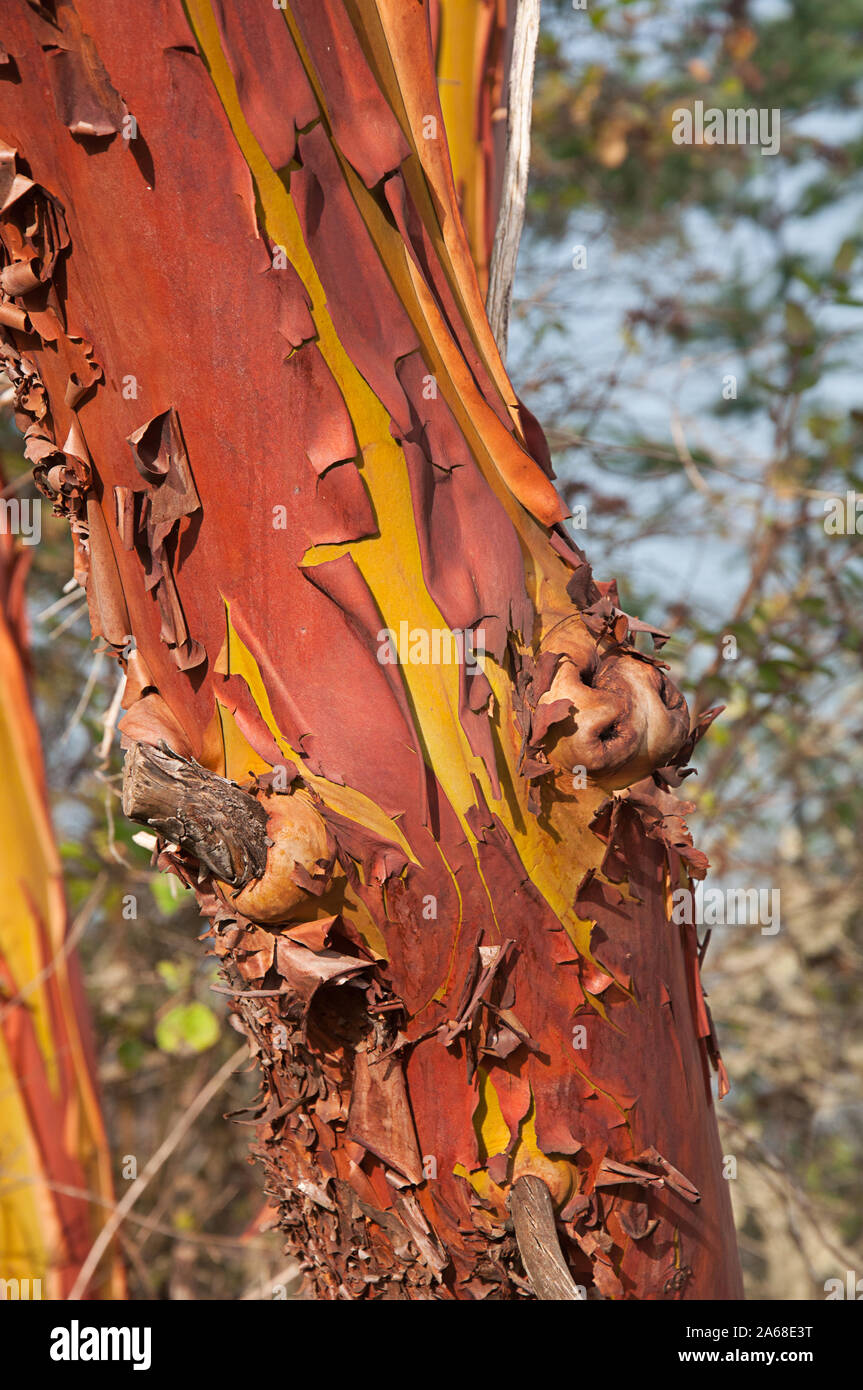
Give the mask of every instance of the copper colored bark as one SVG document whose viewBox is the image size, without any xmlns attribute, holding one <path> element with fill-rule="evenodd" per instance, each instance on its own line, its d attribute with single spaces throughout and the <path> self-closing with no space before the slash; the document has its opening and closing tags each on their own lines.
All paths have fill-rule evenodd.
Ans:
<svg viewBox="0 0 863 1390">
<path fill-rule="evenodd" d="M 540 1177 L 553 1197 L 566 1262 L 593 1298 L 736 1298 L 741 1287 L 709 1086 L 717 1049 L 702 994 L 695 928 L 669 922 L 670 890 L 703 870 L 670 790 L 697 736 L 659 658 L 635 647 L 638 628 L 567 537 L 540 427 L 518 403 L 489 330 L 455 192 L 436 89 L 428 11 L 400 0 L 289 0 L 285 9 L 250 0 L 242 8 L 164 0 L 127 9 L 79 0 L 80 34 L 136 125 L 137 135 L 87 136 L 43 114 L 49 48 L 78 31 L 45 8 L 14 7 L 6 39 L 21 82 L 0 84 L 0 135 L 6 144 L 0 226 L 7 270 L 29 261 L 38 284 L 8 294 L 4 350 L 37 479 L 71 523 L 95 629 L 127 668 L 126 736 L 168 749 L 271 803 L 295 798 L 319 836 L 312 854 L 280 861 L 292 888 L 281 920 L 252 921 L 186 843 L 163 843 L 158 859 L 195 887 L 230 984 L 280 993 L 240 997 L 237 1010 L 263 1062 L 256 1144 L 288 1238 L 323 1298 L 518 1298 L 527 1290 L 506 1198 L 518 1177 Z M 112 109 L 101 75 L 80 106 Z"/>
</svg>

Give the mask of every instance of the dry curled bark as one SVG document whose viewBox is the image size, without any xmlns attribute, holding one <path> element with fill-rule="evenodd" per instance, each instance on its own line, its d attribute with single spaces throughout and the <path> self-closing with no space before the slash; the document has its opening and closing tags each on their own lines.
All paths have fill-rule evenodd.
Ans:
<svg viewBox="0 0 863 1390">
<path fill-rule="evenodd" d="M 722 1181 L 709 1075 L 719 1058 L 700 983 L 695 928 L 669 922 L 670 890 L 705 871 L 672 792 L 699 736 L 659 657 L 637 646 L 638 625 L 568 537 L 540 426 L 517 400 L 490 332 L 457 205 L 437 95 L 427 8 L 394 0 L 289 0 L 283 11 L 264 1 L 153 0 L 122 12 L 97 0 L 53 4 L 12 5 L 5 42 L 15 81 L 0 81 L 0 219 L 3 352 L 37 481 L 71 524 L 94 629 L 127 671 L 122 729 L 140 764 L 169 758 L 187 799 L 141 810 L 163 833 L 157 860 L 195 888 L 239 1013 L 263 1069 L 254 1140 L 286 1238 L 321 1298 L 518 1298 L 529 1294 L 507 1199 L 521 1177 L 540 1179 L 551 1195 L 564 1262 L 593 1298 L 735 1298 L 741 1289 L 726 1185 Z M 211 798 L 216 775 L 238 785 L 223 794 L 266 829 L 266 865 L 217 830 L 225 808 L 187 800 L 196 776 Z"/>
</svg>

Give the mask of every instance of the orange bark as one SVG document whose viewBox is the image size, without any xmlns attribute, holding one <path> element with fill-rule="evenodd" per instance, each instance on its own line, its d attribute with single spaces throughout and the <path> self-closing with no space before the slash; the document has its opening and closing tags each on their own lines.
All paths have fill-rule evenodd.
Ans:
<svg viewBox="0 0 863 1390">
<path fill-rule="evenodd" d="M 512 1183 L 527 1173 L 549 1186 L 568 1267 L 592 1297 L 736 1298 L 741 1284 L 711 1099 L 710 1068 L 719 1061 L 701 989 L 695 929 L 669 921 L 670 890 L 705 870 L 671 791 L 699 735 L 659 659 L 635 646 L 638 629 L 568 537 L 541 430 L 513 392 L 489 329 L 458 203 L 438 97 L 428 10 L 396 0 L 251 2 L 155 0 L 123 14 L 94 0 L 18 15 L 7 40 L 20 82 L 0 85 L 0 135 L 8 144 L 0 233 L 6 252 L 6 358 L 37 479 L 71 521 L 94 627 L 127 670 L 125 737 L 174 750 L 178 806 L 150 818 L 165 841 L 159 860 L 194 886 L 263 1070 L 257 1145 L 288 1236 L 322 1297 L 520 1298 L 527 1288 L 506 1205 Z M 300 805 L 318 816 L 317 856 L 267 862 L 268 902 L 284 903 L 283 919 L 251 920 L 246 855 L 214 840 L 195 808 L 197 769 L 224 774 L 249 791 L 249 806 L 290 822 Z M 39 119 L 47 86 L 57 115 Z"/>
</svg>

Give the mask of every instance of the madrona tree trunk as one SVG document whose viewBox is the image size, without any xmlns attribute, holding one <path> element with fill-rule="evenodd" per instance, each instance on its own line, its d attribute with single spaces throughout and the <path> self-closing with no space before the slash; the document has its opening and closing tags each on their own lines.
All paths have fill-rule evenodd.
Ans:
<svg viewBox="0 0 863 1390">
<path fill-rule="evenodd" d="M 129 9 L 100 0 L 7 5 L 0 98 L 5 359 L 39 484 L 70 519 L 95 631 L 126 668 L 127 811 L 163 836 L 159 861 L 194 886 L 262 1073 L 256 1146 L 287 1237 L 321 1298 L 577 1297 L 722 1298 L 739 1296 L 739 1273 L 709 1083 L 718 1056 L 700 984 L 696 929 L 670 922 L 670 892 L 704 869 L 672 792 L 696 741 L 682 696 L 567 535 L 542 433 L 510 386 L 489 328 L 455 198 L 425 4 L 394 0 L 148 0 Z"/>
</svg>

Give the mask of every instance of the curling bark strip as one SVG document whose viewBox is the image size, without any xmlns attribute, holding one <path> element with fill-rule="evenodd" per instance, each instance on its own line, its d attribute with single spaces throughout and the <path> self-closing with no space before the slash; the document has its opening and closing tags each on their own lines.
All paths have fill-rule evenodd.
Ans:
<svg viewBox="0 0 863 1390">
<path fill-rule="evenodd" d="M 127 807 L 161 831 L 158 861 L 195 888 L 229 981 L 281 994 L 240 998 L 237 1010 L 264 1065 L 256 1141 L 287 1235 L 322 1297 L 511 1298 L 527 1290 L 506 1199 L 519 1176 L 547 1184 L 574 1282 L 603 1297 L 736 1297 L 741 1287 L 709 1087 L 716 1046 L 702 996 L 695 929 L 670 924 L 666 900 L 687 874 L 704 874 L 672 792 L 699 734 L 660 661 L 634 645 L 639 629 L 568 538 L 543 435 L 510 386 L 488 324 L 457 200 L 437 88 L 428 8 L 395 0 L 248 0 L 157 0 L 122 13 L 102 0 L 34 7 L 21 2 L 4 38 L 18 82 L 0 84 L 0 136 L 5 141 L 0 226 L 7 270 L 5 357 L 36 478 L 71 522 L 94 628 L 127 671 L 123 735 L 177 778 L 177 806 L 154 814 L 127 789 Z M 245 845 L 266 815 L 267 863 L 244 883 L 240 855 L 215 851 L 201 799 L 214 795 L 213 773 L 247 793 Z M 470 660 L 429 660 L 433 636 L 466 637 Z M 57 112 L 46 121 L 40 102 L 51 83 Z"/>
<path fill-rule="evenodd" d="M 458 204 L 483 297 L 487 294 L 491 254 L 499 207 L 505 155 L 508 84 L 516 0 L 432 0 L 429 10 L 439 92 Z"/>
</svg>

